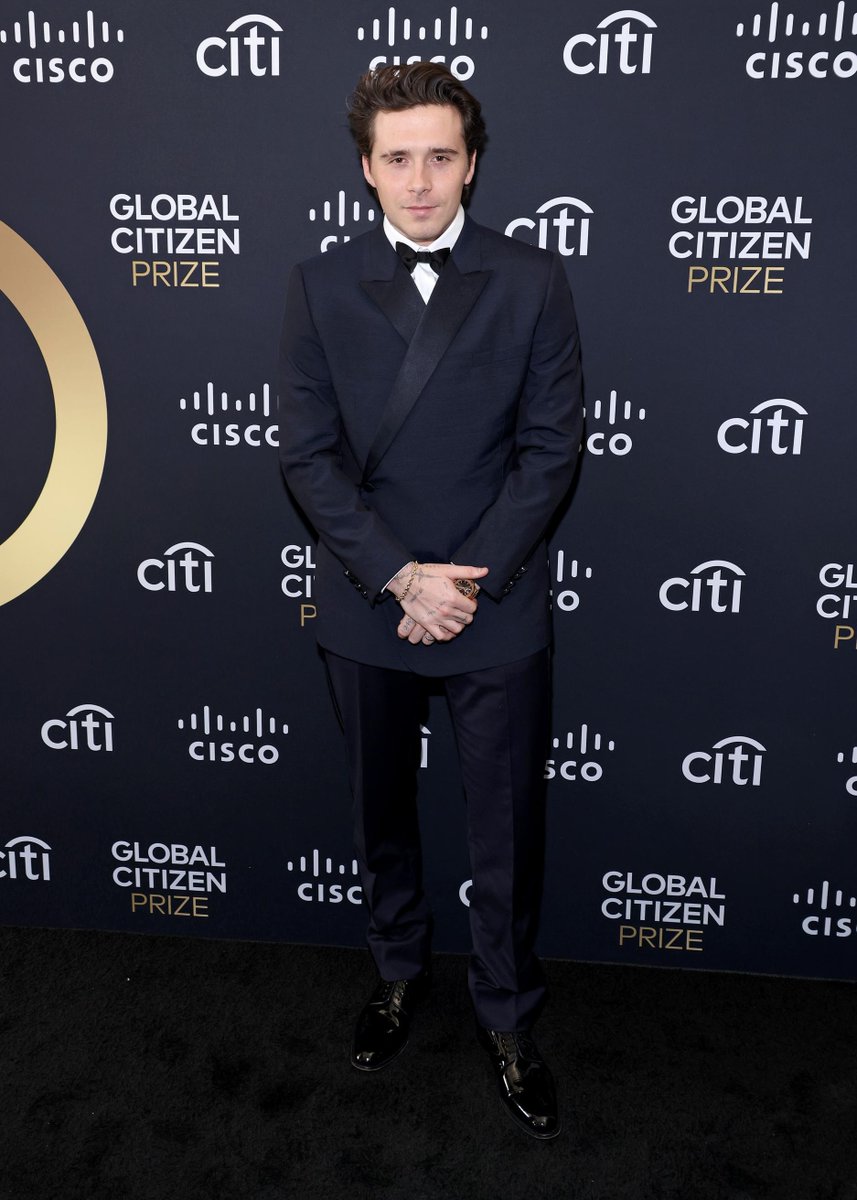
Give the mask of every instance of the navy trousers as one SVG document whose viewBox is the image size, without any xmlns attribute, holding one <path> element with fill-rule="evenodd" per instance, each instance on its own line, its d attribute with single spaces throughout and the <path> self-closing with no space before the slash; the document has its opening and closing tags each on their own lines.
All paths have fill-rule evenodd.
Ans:
<svg viewBox="0 0 857 1200">
<path fill-rule="evenodd" d="M 485 670 L 448 676 L 444 684 L 454 727 L 467 805 L 467 830 L 473 882 L 470 893 L 471 956 L 468 979 L 477 1020 L 484 1027 L 505 1032 L 530 1029 L 544 1001 L 544 977 L 534 950 L 542 894 L 545 814 L 545 765 L 548 749 L 550 710 L 550 651 L 546 649 L 523 660 Z M 355 845 L 369 917 L 368 944 L 382 979 L 412 978 L 428 966 L 432 921 L 422 886 L 422 861 L 417 808 L 417 780 L 420 746 L 420 714 L 426 680 L 414 673 L 370 666 L 324 652 L 332 691 L 346 740 L 354 805 Z"/>
</svg>

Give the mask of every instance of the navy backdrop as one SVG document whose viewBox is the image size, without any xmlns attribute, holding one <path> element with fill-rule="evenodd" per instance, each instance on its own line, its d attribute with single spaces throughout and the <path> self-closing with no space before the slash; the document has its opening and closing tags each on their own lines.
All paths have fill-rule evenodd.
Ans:
<svg viewBox="0 0 857 1200">
<path fill-rule="evenodd" d="M 547 892 L 540 949 L 549 956 L 852 978 L 857 914 L 853 845 L 857 813 L 857 516 L 853 483 L 855 295 L 853 114 L 857 57 L 855 4 L 648 1 L 640 11 L 589 0 L 447 4 L 269 0 L 255 13 L 232 1 L 112 0 L 97 7 L 43 0 L 34 8 L 8 0 L 0 18 L 3 185 L 0 215 L 0 415 L 0 634 L 3 657 L 0 842 L 0 918 L 2 922 L 358 945 L 363 935 L 342 750 L 314 645 L 313 543 L 277 476 L 275 355 L 289 265 L 366 230 L 379 217 L 346 130 L 345 97 L 369 63 L 438 56 L 482 99 L 490 136 L 470 205 L 479 221 L 561 252 L 576 297 L 584 349 L 587 423 L 580 479 L 552 537 L 556 654 Z M 467 948 L 467 870 L 460 789 L 447 713 L 435 698 L 423 731 L 422 809 L 439 948 Z"/>
</svg>

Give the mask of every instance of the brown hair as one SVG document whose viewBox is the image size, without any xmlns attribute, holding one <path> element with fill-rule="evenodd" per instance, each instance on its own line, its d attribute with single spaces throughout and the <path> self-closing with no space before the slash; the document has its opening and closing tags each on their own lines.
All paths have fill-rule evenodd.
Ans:
<svg viewBox="0 0 857 1200">
<path fill-rule="evenodd" d="M 348 105 L 349 127 L 361 155 L 370 156 L 374 138 L 374 118 L 378 111 L 401 111 L 421 105 L 442 105 L 455 107 L 461 115 L 465 146 L 469 157 L 476 151 L 481 152 L 487 139 L 479 102 L 443 64 L 431 62 L 419 62 L 406 65 L 387 65 L 369 71 L 360 78 Z"/>
</svg>

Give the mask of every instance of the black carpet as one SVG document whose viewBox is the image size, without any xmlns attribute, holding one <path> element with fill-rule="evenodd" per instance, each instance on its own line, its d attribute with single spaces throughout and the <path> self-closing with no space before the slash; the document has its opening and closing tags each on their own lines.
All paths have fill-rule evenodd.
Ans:
<svg viewBox="0 0 857 1200">
<path fill-rule="evenodd" d="M 555 1142 L 537 1143 L 518 1131 L 500 1107 L 487 1059 L 474 1042 L 463 958 L 438 956 L 435 987 L 405 1052 L 383 1073 L 361 1076 L 346 1061 L 352 1020 L 374 982 L 366 954 L 357 951 L 78 932 L 0 929 L 2 963 L 0 1200 L 61 1197 L 65 1200 L 313 1200 L 529 1200 L 857 1200 L 857 1017 L 852 984 L 548 962 L 551 998 L 537 1037 L 558 1078 L 566 1130 Z"/>
</svg>

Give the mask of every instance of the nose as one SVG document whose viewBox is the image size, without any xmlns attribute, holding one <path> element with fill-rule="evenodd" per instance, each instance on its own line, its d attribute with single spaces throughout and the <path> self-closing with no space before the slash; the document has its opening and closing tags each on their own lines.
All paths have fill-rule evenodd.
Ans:
<svg viewBox="0 0 857 1200">
<path fill-rule="evenodd" d="M 409 190 L 419 195 L 430 189 L 430 180 L 426 171 L 425 165 L 418 162 L 414 164 L 411 180 L 409 186 Z"/>
</svg>

